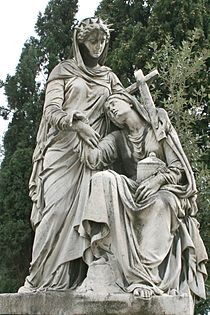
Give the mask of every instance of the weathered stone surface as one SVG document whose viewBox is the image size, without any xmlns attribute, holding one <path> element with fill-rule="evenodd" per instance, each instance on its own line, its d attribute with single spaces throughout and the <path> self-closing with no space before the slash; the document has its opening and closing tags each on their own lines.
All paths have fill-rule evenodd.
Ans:
<svg viewBox="0 0 210 315">
<path fill-rule="evenodd" d="M 123 293 L 120 289 L 145 298 L 166 293 L 181 295 L 190 292 L 195 296 L 205 298 L 204 280 L 206 276 L 205 263 L 207 259 L 207 254 L 199 233 L 198 224 L 194 217 L 197 210 L 195 199 L 196 188 L 192 170 L 175 131 L 164 108 L 156 108 L 148 84 L 159 72 L 155 70 L 146 75 L 139 69 L 134 73 L 137 83 L 126 91 L 115 74 L 103 64 L 107 53 L 110 36 L 109 25 L 99 17 L 91 17 L 82 20 L 75 29 L 72 42 L 73 59 L 66 60 L 56 66 L 49 75 L 42 117 L 37 136 L 37 142 L 33 157 L 33 165 L 29 185 L 29 193 L 33 203 L 31 221 L 35 234 L 30 271 L 18 293 L 51 290 L 60 291 L 81 285 L 77 294 L 99 293 L 105 297 Z M 132 93 L 139 88 L 142 104 L 128 92 Z M 111 132 L 109 120 L 116 126 L 115 130 Z"/>
<path fill-rule="evenodd" d="M 21 315 L 105 315 L 123 314 L 130 315 L 193 315 L 193 303 L 191 298 L 186 296 L 164 296 L 160 297 L 156 296 L 148 300 L 137 298 L 130 294 L 101 295 L 91 294 L 76 294 L 70 291 L 66 292 L 57 292 L 35 293 L 22 294 L 18 293 L 14 294 L 0 294 L 0 314 L 9 315 L 17 314 Z"/>
</svg>

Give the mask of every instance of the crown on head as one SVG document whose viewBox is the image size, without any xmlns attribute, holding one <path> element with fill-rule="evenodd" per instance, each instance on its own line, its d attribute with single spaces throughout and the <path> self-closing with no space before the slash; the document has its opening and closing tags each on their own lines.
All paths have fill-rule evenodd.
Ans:
<svg viewBox="0 0 210 315">
<path fill-rule="evenodd" d="M 103 21 L 101 18 L 97 17 L 92 17 L 90 18 L 85 19 L 75 28 L 77 31 L 77 39 L 79 43 L 83 43 L 87 38 L 92 31 L 97 30 L 104 32 L 106 36 L 106 41 L 108 42 L 110 38 L 110 32 L 114 30 L 110 28 L 113 25 L 111 24 L 106 24 L 107 20 Z"/>
</svg>

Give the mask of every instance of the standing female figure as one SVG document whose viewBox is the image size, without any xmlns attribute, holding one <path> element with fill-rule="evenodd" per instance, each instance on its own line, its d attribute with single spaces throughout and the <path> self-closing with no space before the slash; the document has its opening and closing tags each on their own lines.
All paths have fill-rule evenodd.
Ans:
<svg viewBox="0 0 210 315">
<path fill-rule="evenodd" d="M 24 286 L 20 288 L 19 292 L 43 290 L 62 290 L 79 284 L 86 275 L 86 267 L 81 258 L 84 251 L 88 245 L 88 241 L 79 235 L 78 230 L 83 212 L 86 205 L 89 191 L 90 181 L 93 171 L 80 162 L 77 152 L 85 142 L 90 147 L 96 146 L 100 137 L 104 136 L 107 128 L 103 106 L 106 99 L 111 93 L 124 90 L 115 74 L 107 67 L 103 63 L 107 52 L 110 33 L 108 26 L 99 18 L 87 18 L 81 22 L 75 31 L 73 41 L 73 58 L 59 63 L 52 71 L 47 82 L 46 93 L 42 119 L 37 136 L 37 143 L 33 157 L 33 168 L 30 180 L 30 193 L 33 203 L 31 218 L 32 225 L 35 231 L 35 236 L 29 275 L 26 279 Z"/>
</svg>

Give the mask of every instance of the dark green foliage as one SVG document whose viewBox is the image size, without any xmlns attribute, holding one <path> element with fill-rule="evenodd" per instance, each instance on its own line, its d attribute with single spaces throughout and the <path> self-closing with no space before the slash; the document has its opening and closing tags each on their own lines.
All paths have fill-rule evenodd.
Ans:
<svg viewBox="0 0 210 315">
<path fill-rule="evenodd" d="M 121 0 L 102 0 L 97 12 L 102 18 L 107 18 L 109 23 L 112 23 L 114 31 L 112 35 L 112 40 L 110 44 L 111 50 L 107 62 L 119 76 L 123 83 L 127 85 L 129 80 L 133 80 L 132 72 L 133 66 L 143 69 L 146 63 L 153 55 L 153 44 L 159 48 L 165 41 L 167 36 L 172 37 L 172 44 L 176 47 L 180 45 L 182 41 L 189 37 L 190 32 L 196 28 L 200 30 L 200 38 L 197 44 L 197 49 L 201 49 L 202 47 L 209 46 L 210 14 L 210 5 L 208 1 L 198 0 L 195 1 L 191 0 L 181 1 L 183 0 L 167 0 L 147 1 L 135 0 L 131 1 Z M 125 78 L 128 73 L 128 79 Z"/>
<path fill-rule="evenodd" d="M 190 34 L 188 33 L 196 28 L 202 30 L 203 38 L 201 43 L 208 37 L 209 33 L 210 20 L 209 16 L 210 10 L 208 0 L 184 0 L 186 1 L 178 0 L 156 0 L 151 17 L 148 30 L 148 37 L 150 40 L 157 41 L 161 43 L 165 35 L 169 35 L 173 38 L 173 42 L 177 47 Z"/>
<path fill-rule="evenodd" d="M 0 245 L 3 254 L 0 259 L 1 271 L 0 276 L 1 288 L 1 292 L 16 292 L 28 272 L 28 267 L 30 262 L 29 258 L 31 254 L 30 252 L 31 246 L 31 231 L 26 221 L 20 220 L 12 220 L 8 217 L 3 217 L 3 223 L 0 223 L 0 236 L 1 234 Z"/>
<path fill-rule="evenodd" d="M 154 1 L 147 1 L 147 5 L 144 1 L 131 1 L 121 0 L 107 1 L 103 0 L 101 3 L 96 13 L 103 18 L 108 20 L 108 22 L 113 24 L 113 28 L 114 30 L 112 34 L 110 45 L 111 50 L 108 56 L 107 63 L 119 76 L 124 85 L 128 85 L 133 79 L 134 64 L 136 68 L 142 68 L 144 59 L 142 57 L 142 50 L 145 45 L 146 35 L 146 30 L 150 15 L 152 5 Z"/>
<path fill-rule="evenodd" d="M 39 69 L 38 43 L 38 42 L 35 38 L 31 37 L 30 40 L 25 43 L 19 62 L 16 68 L 16 73 L 12 77 L 8 75 L 5 83 L 4 84 L 5 89 L 5 93 L 7 97 L 8 103 L 9 108 L 16 110 L 16 109 L 21 110 L 24 105 L 32 95 L 36 92 L 37 86 L 35 79 L 38 73 Z"/>
<path fill-rule="evenodd" d="M 73 29 L 75 25 L 75 13 L 77 12 L 78 6 L 77 4 L 78 0 L 51 0 L 48 5 L 43 15 L 39 13 L 38 19 L 36 25 L 36 31 L 40 38 L 40 47 L 42 58 L 42 63 L 44 68 L 44 72 L 49 73 L 58 62 L 69 57 L 72 40 Z"/>
<path fill-rule="evenodd" d="M 0 292 L 10 292 L 16 291 L 26 275 L 28 270 L 30 259 L 31 243 L 32 233 L 28 223 L 31 209 L 31 201 L 30 201 L 27 193 L 28 187 L 28 180 L 31 170 L 31 148 L 17 149 L 8 162 L 2 167 L 0 179 L 0 247 L 1 251 L 0 266 Z"/>
<path fill-rule="evenodd" d="M 18 148 L 32 147 L 34 145 L 35 137 L 37 130 L 37 126 L 41 116 L 43 100 L 43 94 L 40 90 L 40 84 L 36 80 L 40 67 L 40 59 L 38 46 L 39 44 L 35 38 L 31 37 L 25 44 L 14 76 L 10 76 L 8 75 L 4 84 L 5 92 L 8 103 L 8 110 L 13 111 L 13 117 L 6 134 L 4 141 L 5 159 L 9 159 Z"/>
</svg>

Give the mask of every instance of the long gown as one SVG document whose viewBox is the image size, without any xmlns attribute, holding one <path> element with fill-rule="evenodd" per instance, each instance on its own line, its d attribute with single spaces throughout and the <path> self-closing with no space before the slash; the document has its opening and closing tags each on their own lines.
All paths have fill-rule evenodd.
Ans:
<svg viewBox="0 0 210 315">
<path fill-rule="evenodd" d="M 56 66 L 49 77 L 46 90 L 46 95 L 42 119 L 37 136 L 37 144 L 33 157 L 33 168 L 30 181 L 30 193 L 33 203 L 31 222 L 35 232 L 31 263 L 29 272 L 22 290 L 60 290 L 65 289 L 74 284 L 78 284 L 84 276 L 80 270 L 79 261 L 88 245 L 88 240 L 78 234 L 78 230 L 83 212 L 87 202 L 91 178 L 93 171 L 80 162 L 77 152 L 82 144 L 81 140 L 76 132 L 69 130 L 65 123 L 65 117 L 74 110 L 78 110 L 87 116 L 90 125 L 103 137 L 106 132 L 107 126 L 103 106 L 106 99 L 112 93 L 123 89 L 119 80 L 109 67 L 99 66 L 92 70 L 85 67 L 77 43 L 75 34 L 74 43 L 74 58 L 63 62 Z M 71 269 L 71 262 L 77 262 Z"/>
<path fill-rule="evenodd" d="M 84 213 L 80 231 L 90 239 L 90 246 L 84 253 L 84 258 L 89 265 L 97 263 L 97 259 L 103 257 L 114 274 L 114 282 L 125 291 L 130 292 L 143 285 L 147 285 L 153 288 L 155 294 L 181 294 L 190 292 L 199 297 L 205 298 L 204 280 L 206 276 L 205 263 L 207 259 L 207 254 L 199 233 L 199 226 L 194 216 L 197 210 L 195 201 L 196 191 L 192 171 L 182 149 L 175 131 L 172 126 L 165 139 L 158 142 L 151 126 L 147 124 L 145 133 L 134 138 L 128 135 L 125 130 L 113 132 L 105 137 L 100 143 L 98 149 L 94 149 L 95 154 L 95 162 L 90 162 L 90 152 L 82 158 L 89 167 L 100 169 L 108 166 L 120 156 L 121 164 L 124 168 L 121 175 L 110 169 L 96 173 L 91 180 L 91 191 L 88 203 Z M 155 193 L 136 203 L 134 195 L 138 186 L 136 179 L 137 161 L 147 157 L 150 152 L 154 152 L 158 158 L 165 162 L 166 166 L 159 170 L 165 179 L 165 184 Z"/>
</svg>

